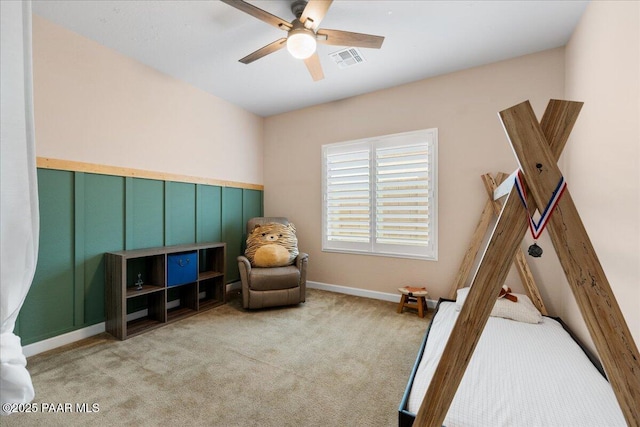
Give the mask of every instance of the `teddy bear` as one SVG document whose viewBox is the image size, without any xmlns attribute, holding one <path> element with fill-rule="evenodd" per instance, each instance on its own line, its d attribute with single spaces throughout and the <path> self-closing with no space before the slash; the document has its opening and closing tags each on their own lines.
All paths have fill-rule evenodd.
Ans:
<svg viewBox="0 0 640 427">
<path fill-rule="evenodd" d="M 295 233 L 295 226 L 290 223 L 286 225 L 278 223 L 268 223 L 263 225 L 256 225 L 247 238 L 247 246 L 245 251 L 245 255 L 254 267 L 277 267 L 286 266 L 292 264 L 298 255 L 297 240 Z"/>
</svg>

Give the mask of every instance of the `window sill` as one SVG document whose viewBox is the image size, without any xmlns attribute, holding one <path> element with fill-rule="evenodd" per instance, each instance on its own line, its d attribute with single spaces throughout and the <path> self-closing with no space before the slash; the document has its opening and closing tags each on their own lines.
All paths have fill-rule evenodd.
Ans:
<svg viewBox="0 0 640 427">
<path fill-rule="evenodd" d="M 438 261 L 437 255 L 433 256 L 409 254 L 386 253 L 380 252 L 372 252 L 352 250 L 339 249 L 323 248 L 321 252 L 332 253 L 337 253 L 357 255 L 361 255 L 374 256 L 395 258 L 410 259 L 420 260 L 427 261 Z"/>
</svg>

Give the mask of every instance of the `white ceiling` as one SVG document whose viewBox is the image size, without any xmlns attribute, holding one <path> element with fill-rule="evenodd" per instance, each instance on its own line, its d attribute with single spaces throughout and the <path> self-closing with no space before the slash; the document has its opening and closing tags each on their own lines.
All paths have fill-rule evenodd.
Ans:
<svg viewBox="0 0 640 427">
<path fill-rule="evenodd" d="M 268 116 L 317 104 L 341 99 L 430 77 L 566 45 L 588 2 L 576 0 L 517 1 L 335 0 L 319 27 L 386 36 L 381 49 L 360 49 L 367 62 L 345 69 L 338 68 L 329 55 L 342 47 L 317 45 L 325 76 L 324 80 L 313 82 L 303 62 L 293 58 L 283 49 L 245 66 L 238 59 L 287 34 L 220 1 L 174 1 L 136 0 L 66 1 L 32 1 L 34 13 L 165 73 L 262 116 Z M 288 21 L 293 19 L 288 0 L 252 0 L 253 4 Z"/>
</svg>

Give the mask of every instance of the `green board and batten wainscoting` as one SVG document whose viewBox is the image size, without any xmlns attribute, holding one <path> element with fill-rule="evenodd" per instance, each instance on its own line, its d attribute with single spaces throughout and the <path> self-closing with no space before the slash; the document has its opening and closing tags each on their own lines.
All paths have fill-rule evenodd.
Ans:
<svg viewBox="0 0 640 427">
<path fill-rule="evenodd" d="M 240 186 L 212 185 L 207 183 L 168 179 L 173 176 L 161 175 L 164 179 L 141 178 L 139 173 L 127 173 L 120 170 L 104 173 L 92 173 L 80 170 L 62 170 L 48 167 L 38 167 L 38 179 L 40 214 L 40 237 L 38 262 L 33 283 L 16 323 L 16 334 L 21 336 L 23 346 L 105 321 L 105 291 L 104 252 L 204 242 L 227 242 L 226 279 L 230 283 L 239 280 L 236 258 L 244 250 L 245 224 L 249 218 L 263 215 L 263 191 L 261 186 L 252 185 Z"/>
</svg>

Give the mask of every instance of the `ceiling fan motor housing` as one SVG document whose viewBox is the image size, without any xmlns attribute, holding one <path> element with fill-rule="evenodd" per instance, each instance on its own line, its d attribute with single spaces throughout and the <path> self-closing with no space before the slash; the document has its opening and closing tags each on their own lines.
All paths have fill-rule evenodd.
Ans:
<svg viewBox="0 0 640 427">
<path fill-rule="evenodd" d="M 307 0 L 294 0 L 291 4 L 291 10 L 294 16 L 299 19 L 303 12 L 307 4 Z"/>
</svg>

